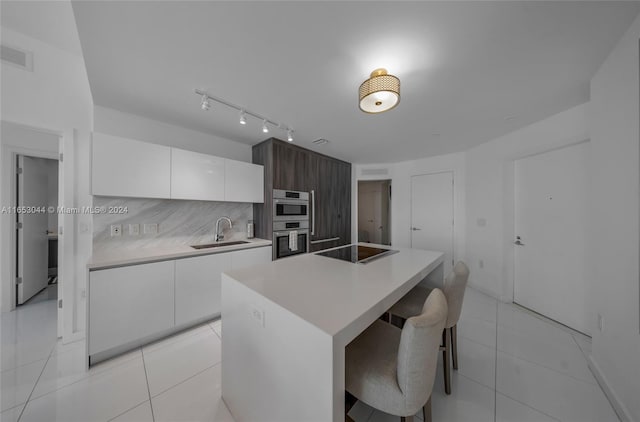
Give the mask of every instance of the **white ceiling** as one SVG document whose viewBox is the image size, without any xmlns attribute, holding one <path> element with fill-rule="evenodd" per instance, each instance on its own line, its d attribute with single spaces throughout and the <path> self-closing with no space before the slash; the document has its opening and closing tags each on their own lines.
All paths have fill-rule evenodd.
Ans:
<svg viewBox="0 0 640 422">
<path fill-rule="evenodd" d="M 95 103 L 250 144 L 257 143 L 267 137 L 260 130 L 261 122 L 250 119 L 247 126 L 239 126 L 237 113 L 214 103 L 209 112 L 200 111 L 200 99 L 192 92 L 196 87 L 296 128 L 295 143 L 354 162 L 362 163 L 398 161 L 464 150 L 588 100 L 590 79 L 640 10 L 640 2 L 322 2 L 279 2 L 143 1 L 139 2 L 73 1 L 73 8 Z M 357 87 L 376 67 L 384 67 L 401 79 L 401 103 L 395 110 L 378 115 L 367 115 L 358 109 Z M 322 136 L 332 143 L 318 148 L 310 142 Z M 284 139 L 286 135 L 274 129 L 270 134 Z"/>
</svg>

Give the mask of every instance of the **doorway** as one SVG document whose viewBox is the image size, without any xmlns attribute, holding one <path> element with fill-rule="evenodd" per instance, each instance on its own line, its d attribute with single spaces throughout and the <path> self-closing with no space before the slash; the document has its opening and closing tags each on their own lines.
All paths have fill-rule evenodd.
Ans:
<svg viewBox="0 0 640 422">
<path fill-rule="evenodd" d="M 454 196 L 453 189 L 454 177 L 452 171 L 412 176 L 411 181 L 411 248 L 439 251 L 444 253 L 444 274 L 449 274 L 453 267 L 454 257 Z"/>
<path fill-rule="evenodd" d="M 390 211 L 391 189 L 391 180 L 378 180 L 376 181 L 358 181 L 358 241 L 386 245 L 391 245 L 391 220 Z"/>
<path fill-rule="evenodd" d="M 1 316 L 3 327 L 16 323 L 15 329 L 21 327 L 21 321 L 31 323 L 43 341 L 62 337 L 64 329 L 72 326 L 65 322 L 69 309 L 62 307 L 63 287 L 69 289 L 73 284 L 65 286 L 65 280 L 74 280 L 67 276 L 74 268 L 64 264 L 63 256 L 69 261 L 73 256 L 69 251 L 73 245 L 63 237 L 63 226 L 72 227 L 71 214 L 58 214 L 58 209 L 48 209 L 65 203 L 64 181 L 65 168 L 70 166 L 71 162 L 61 162 L 64 145 L 73 143 L 73 135 L 2 121 L 0 125 L 0 200 L 3 211 L 0 215 L 0 225 L 3 235 L 0 241 Z M 46 174 L 47 193 L 57 187 L 57 201 L 53 198 L 38 202 L 35 208 L 31 201 L 25 202 L 27 196 L 35 194 L 35 190 L 22 181 L 22 175 L 32 175 L 31 170 L 20 175 L 18 169 L 25 164 L 26 157 L 26 164 L 22 171 L 34 169 L 40 173 L 46 166 L 33 165 L 41 159 L 47 159 Z M 36 286 L 19 283 L 33 269 L 29 259 L 44 256 L 44 260 L 38 260 L 39 273 L 44 272 L 44 280 L 39 276 Z M 44 233 L 41 229 L 33 231 L 40 239 L 35 246 L 29 246 L 32 240 L 28 218 L 34 216 L 45 218 Z M 49 247 L 50 238 L 55 241 L 55 233 L 59 234 L 59 246 L 57 255 L 55 242 Z M 16 332 L 14 341 L 23 341 L 20 333 Z M 19 329 L 24 334 L 30 330 Z M 18 229 L 20 222 L 25 229 Z M 31 181 L 32 177 L 27 177 L 27 182 Z M 23 248 L 22 256 L 18 248 Z M 43 247 L 42 236 L 46 242 Z M 33 208 L 26 209 L 27 204 Z"/>
<path fill-rule="evenodd" d="M 25 306 L 25 304 L 57 299 L 58 261 L 57 233 L 58 221 L 57 217 L 58 201 L 58 160 L 21 155 L 16 155 L 16 178 L 15 201 L 17 211 L 15 215 L 16 233 L 16 306 Z"/>
<path fill-rule="evenodd" d="M 586 299 L 586 230 L 587 226 L 589 141 L 517 160 L 514 164 L 515 214 L 514 265 L 514 302 L 585 334 L 589 334 L 589 312 Z"/>
</svg>

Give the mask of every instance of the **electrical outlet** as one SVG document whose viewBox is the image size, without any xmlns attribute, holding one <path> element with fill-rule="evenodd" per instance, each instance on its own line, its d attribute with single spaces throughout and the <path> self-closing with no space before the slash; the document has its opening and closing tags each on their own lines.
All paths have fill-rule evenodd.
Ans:
<svg viewBox="0 0 640 422">
<path fill-rule="evenodd" d="M 136 236 L 140 234 L 140 228 L 139 224 L 129 224 L 129 235 L 131 235 Z"/>
<path fill-rule="evenodd" d="M 111 225 L 111 236 L 121 236 L 122 232 L 122 225 L 120 224 L 113 224 L 115 225 Z"/>
<path fill-rule="evenodd" d="M 263 328 L 265 327 L 265 311 L 254 306 L 252 306 L 250 310 L 251 316 L 251 317 L 257 324 Z"/>
<path fill-rule="evenodd" d="M 158 224 L 156 223 L 152 223 L 150 224 L 144 224 L 144 234 L 157 234 L 158 232 Z"/>
</svg>

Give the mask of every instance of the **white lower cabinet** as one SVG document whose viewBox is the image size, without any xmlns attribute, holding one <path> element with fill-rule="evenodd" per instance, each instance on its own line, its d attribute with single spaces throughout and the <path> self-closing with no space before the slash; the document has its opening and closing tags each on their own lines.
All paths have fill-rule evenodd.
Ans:
<svg viewBox="0 0 640 422">
<path fill-rule="evenodd" d="M 180 259 L 91 271 L 89 281 L 89 337 L 88 351 L 90 356 L 116 349 L 121 351 L 129 343 L 139 345 L 148 337 L 157 336 L 202 320 L 207 317 L 213 317 L 221 313 L 221 273 L 230 270 L 271 262 L 272 246 L 267 246 Z"/>
<path fill-rule="evenodd" d="M 89 355 L 108 350 L 174 327 L 174 261 L 160 262 L 93 271 L 90 273 L 89 314 L 90 331 L 89 336 Z"/>
<path fill-rule="evenodd" d="M 209 316 L 213 316 L 221 312 L 221 273 L 231 269 L 231 260 L 229 255 L 235 252 L 231 252 L 176 260 L 175 283 L 175 325 L 182 325 Z"/>
</svg>

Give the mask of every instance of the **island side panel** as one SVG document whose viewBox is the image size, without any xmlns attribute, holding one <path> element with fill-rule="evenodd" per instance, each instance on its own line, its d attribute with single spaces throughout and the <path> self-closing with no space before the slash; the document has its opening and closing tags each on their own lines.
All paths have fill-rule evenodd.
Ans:
<svg viewBox="0 0 640 422">
<path fill-rule="evenodd" d="M 430 289 L 434 288 L 434 287 L 442 289 L 444 285 L 444 277 L 445 279 L 444 270 L 444 264 L 442 261 L 438 266 L 433 269 L 423 280 L 421 280 L 419 284 Z"/>
<path fill-rule="evenodd" d="M 222 279 L 222 324 L 224 336 L 222 343 L 222 397 L 237 422 L 264 421 L 331 421 L 334 415 L 333 352 L 333 341 L 332 337 L 269 300 L 224 273 Z"/>
</svg>

